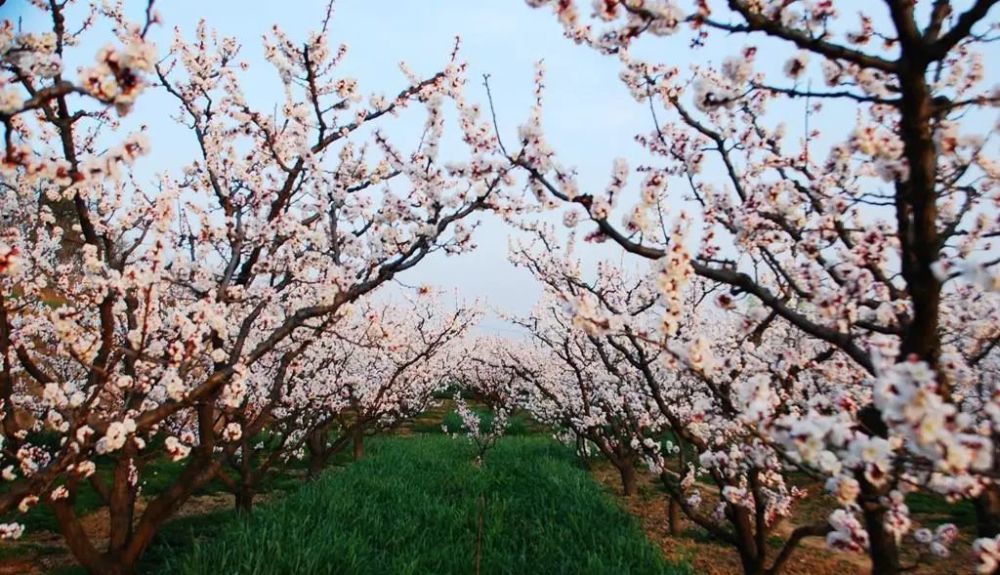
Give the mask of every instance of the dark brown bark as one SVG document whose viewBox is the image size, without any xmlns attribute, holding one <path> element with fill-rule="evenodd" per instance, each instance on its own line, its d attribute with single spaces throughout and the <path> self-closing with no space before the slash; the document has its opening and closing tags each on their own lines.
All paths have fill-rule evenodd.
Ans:
<svg viewBox="0 0 1000 575">
<path fill-rule="evenodd" d="M 52 502 L 52 507 L 62 534 L 73 556 L 88 572 L 93 574 L 134 575 L 139 560 L 164 522 L 199 488 L 206 484 L 219 471 L 219 463 L 210 457 L 201 455 L 192 460 L 169 489 L 151 501 L 136 523 L 132 522 L 135 516 L 136 492 L 128 481 L 129 457 L 122 457 L 115 469 L 109 491 L 109 516 L 110 535 L 108 548 L 104 553 L 98 550 L 89 536 L 84 530 L 74 509 L 75 496 Z"/>
<path fill-rule="evenodd" d="M 668 524 L 669 534 L 672 536 L 679 536 L 681 533 L 681 509 L 679 503 L 674 496 L 669 497 L 668 510 Z"/>
<path fill-rule="evenodd" d="M 1000 491 L 996 486 L 992 485 L 986 488 L 981 495 L 974 500 L 977 522 L 977 535 L 980 537 L 986 537 L 993 538 L 1000 534 Z"/>
<path fill-rule="evenodd" d="M 865 526 L 870 542 L 868 553 L 872 563 L 873 575 L 894 574 L 900 572 L 901 564 L 898 547 L 894 537 L 886 531 L 884 524 L 886 508 L 879 502 L 884 493 L 867 481 L 861 473 L 855 475 L 861 484 L 863 505 L 862 509 Z M 859 420 L 870 435 L 888 438 L 888 429 L 878 410 L 870 404 L 859 412 Z"/>
<path fill-rule="evenodd" d="M 637 492 L 637 473 L 634 464 L 629 461 L 616 465 L 619 471 L 623 494 L 627 497 L 634 496 Z"/>
<path fill-rule="evenodd" d="M 65 500 L 54 501 L 51 506 L 56 517 L 60 532 L 74 557 L 89 573 L 96 573 L 111 572 L 111 565 L 94 546 L 89 537 L 84 530 L 75 512 L 73 505 L 75 497 Z"/>
<path fill-rule="evenodd" d="M 326 466 L 328 462 L 328 459 L 325 453 L 317 453 L 310 456 L 307 473 L 307 477 L 310 479 L 316 479 Z"/>
<path fill-rule="evenodd" d="M 909 354 L 914 354 L 933 367 L 937 366 L 940 352 L 939 315 L 941 283 L 932 271 L 932 265 L 938 260 L 940 247 L 938 239 L 936 193 L 937 154 L 933 140 L 932 118 L 934 109 L 925 79 L 927 62 L 918 55 L 905 53 L 900 62 L 899 78 L 901 91 L 899 134 L 904 144 L 904 153 L 909 169 L 909 177 L 897 185 L 896 196 L 897 222 L 901 253 L 901 270 L 912 304 L 913 317 L 906 329 L 901 344 L 901 355 L 904 360 Z"/>
<path fill-rule="evenodd" d="M 912 305 L 912 319 L 906 327 L 900 346 L 900 361 L 906 361 L 912 354 L 937 369 L 940 352 L 939 316 L 942 284 L 931 269 L 939 257 L 940 246 L 937 227 L 937 153 L 933 138 L 934 109 L 926 76 L 929 63 L 914 25 L 912 4 L 900 2 L 891 5 L 893 20 L 900 37 L 901 52 L 897 76 L 900 84 L 899 135 L 903 143 L 903 155 L 908 165 L 908 177 L 897 183 L 895 200 L 902 273 Z M 901 567 L 898 547 L 894 537 L 884 529 L 885 508 L 873 503 L 865 507 L 864 518 L 870 541 L 869 550 L 874 575 L 893 575 L 900 572 Z M 950 391 L 944 376 L 939 374 L 940 390 L 946 394 Z"/>
<path fill-rule="evenodd" d="M 995 538 L 1000 533 L 1000 492 L 995 485 L 988 485 L 981 495 L 974 499 L 974 503 L 976 514 L 977 537 Z M 991 572 L 991 575 L 995 575 L 1000 574 L 1000 568 Z"/>
<path fill-rule="evenodd" d="M 249 513 L 252 508 L 254 495 L 260 478 L 266 473 L 266 469 L 255 465 L 253 449 L 251 443 L 251 438 L 245 434 L 241 439 L 241 456 L 239 462 L 240 481 L 234 488 L 235 507 L 239 513 Z"/>
<path fill-rule="evenodd" d="M 16 438 L 16 434 L 19 428 L 16 419 L 16 415 L 12 398 L 14 386 L 13 363 L 10 352 L 12 345 L 10 337 L 10 327 L 8 321 L 6 307 L 6 299 L 9 295 L 4 291 L 0 291 L 0 356 L 2 356 L 2 367 L 0 367 L 0 399 L 5 407 L 2 416 L 2 424 L 4 437 L 11 445 L 16 447 L 19 443 Z"/>
<path fill-rule="evenodd" d="M 350 431 L 338 437 L 332 444 L 328 444 L 329 431 L 327 427 L 322 427 L 311 431 L 305 445 L 309 454 L 308 478 L 314 480 L 329 462 L 331 458 L 348 446 L 354 438 L 354 432 Z M 363 456 L 363 439 L 361 456 Z"/>
<path fill-rule="evenodd" d="M 209 455 L 199 455 L 184 469 L 175 483 L 165 492 L 151 501 L 147 506 L 133 532 L 132 539 L 122 559 L 123 563 L 133 568 L 147 548 L 163 523 L 176 513 L 177 509 L 198 489 L 210 481 L 219 471 L 220 463 Z"/>
<path fill-rule="evenodd" d="M 895 539 L 884 527 L 884 522 L 886 510 L 881 504 L 869 504 L 864 507 L 863 514 L 865 525 L 869 538 L 869 554 L 872 565 L 872 575 L 895 575 L 901 572 L 901 567 L 898 548 Z"/>
<path fill-rule="evenodd" d="M 318 476 L 318 475 L 326 465 L 328 461 L 328 452 L 326 446 L 326 431 L 323 429 L 318 429 L 311 432 L 306 442 L 306 447 L 309 454 L 309 462 L 307 474 L 308 478 L 312 479 Z"/>
<path fill-rule="evenodd" d="M 753 520 L 752 513 L 743 507 L 730 505 L 728 513 L 736 538 L 736 547 L 739 554 L 744 575 L 759 575 L 764 573 L 764 562 L 766 558 L 766 548 L 762 549 L 758 545 L 758 541 L 753 528 Z"/>
<path fill-rule="evenodd" d="M 131 542 L 137 492 L 134 486 L 129 482 L 129 476 L 134 462 L 133 457 L 135 450 L 134 444 L 130 442 L 123 450 L 122 456 L 118 460 L 115 467 L 110 489 L 108 502 L 110 537 L 108 547 L 108 553 L 114 557 L 120 557 Z"/>
<path fill-rule="evenodd" d="M 248 514 L 252 511 L 255 494 L 254 486 L 247 484 L 242 484 L 235 494 L 235 507 L 238 513 L 244 514 Z"/>
<path fill-rule="evenodd" d="M 72 200 L 61 199 L 53 200 L 43 197 L 41 203 L 49 207 L 55 219 L 53 226 L 59 226 L 63 231 L 59 249 L 56 256 L 60 262 L 71 262 L 75 255 L 85 243 L 82 233 L 74 229 L 79 220 L 76 206 Z"/>
</svg>

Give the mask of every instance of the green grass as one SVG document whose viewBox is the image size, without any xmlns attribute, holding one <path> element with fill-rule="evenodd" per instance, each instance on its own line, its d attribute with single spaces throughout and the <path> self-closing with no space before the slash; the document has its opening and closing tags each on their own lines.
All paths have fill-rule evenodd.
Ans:
<svg viewBox="0 0 1000 575">
<path fill-rule="evenodd" d="M 483 500 L 482 574 L 665 574 L 689 571 L 666 563 L 635 522 L 587 473 L 575 465 L 571 452 L 551 440 L 528 436 L 505 438 L 489 455 L 482 469 L 471 464 L 472 452 L 468 444 L 439 435 L 372 441 L 367 458 L 342 470 L 333 471 L 280 501 L 257 510 L 248 520 L 231 518 L 215 523 L 223 526 L 221 535 L 185 545 L 187 552 L 167 556 L 160 572 L 182 575 L 229 573 L 282 574 L 465 574 L 474 572 L 481 493 Z"/>
<path fill-rule="evenodd" d="M 228 530 L 238 526 L 244 521 L 233 508 L 199 515 L 187 516 L 170 521 L 163 525 L 150 547 L 142 558 L 138 573 L 152 573 L 163 567 L 178 553 L 182 553 L 194 545 L 211 545 L 216 538 L 220 537 Z"/>
<path fill-rule="evenodd" d="M 976 512 L 972 501 L 966 500 L 952 503 L 947 501 L 944 497 L 934 494 L 916 492 L 906 496 L 906 503 L 912 514 L 924 515 L 935 519 L 939 522 L 952 522 L 961 527 L 974 527 L 976 523 Z"/>
</svg>

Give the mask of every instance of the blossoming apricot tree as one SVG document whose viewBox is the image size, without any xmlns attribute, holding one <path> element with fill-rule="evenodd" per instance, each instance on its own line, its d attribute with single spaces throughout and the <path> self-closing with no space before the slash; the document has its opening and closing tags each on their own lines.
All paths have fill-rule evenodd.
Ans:
<svg viewBox="0 0 1000 575">
<path fill-rule="evenodd" d="M 275 27 L 265 38 L 266 54 L 284 91 L 283 102 L 273 111 L 258 110 L 244 95 L 240 44 L 200 24 L 189 41 L 180 30 L 163 55 L 147 38 L 160 19 L 150 1 L 139 24 L 130 21 L 121 3 L 96 7 L 79 22 L 69 22 L 70 2 L 35 2 L 47 14 L 52 28 L 39 32 L 16 31 L 9 20 L 0 26 L 0 122 L 4 126 L 3 187 L 0 197 L 0 345 L 4 480 L 0 512 L 7 516 L 37 504 L 51 505 L 70 550 L 90 572 L 130 573 L 161 524 L 219 471 L 240 441 L 260 431 L 245 428 L 249 381 L 307 336 L 335 329 L 343 310 L 438 250 L 461 251 L 470 247 L 469 215 L 498 205 L 504 174 L 489 156 L 495 139 L 463 98 L 464 66 L 454 53 L 443 71 L 423 79 L 404 66 L 404 85 L 396 95 L 363 97 L 357 81 L 337 72 L 348 48 L 328 45 L 329 9 L 319 32 L 297 41 Z M 188 131 L 195 154 L 183 169 L 144 182 L 132 166 L 157 137 L 146 128 L 122 137 L 116 115 L 125 114 L 150 89 L 164 90 L 177 104 L 176 121 Z M 62 63 L 99 19 L 114 28 L 117 40 L 74 80 L 67 77 Z M 105 550 L 81 526 L 76 497 L 85 484 L 97 492 L 109 508 L 109 539 Z M 412 149 L 399 148 L 378 126 L 414 106 L 426 110 L 425 137 Z M 177 480 L 139 506 L 144 466 L 163 455 L 185 460 Z M 446 166 L 437 146 L 445 130 L 444 107 L 456 108 L 468 155 Z M 8 521 L 3 536 L 19 536 L 22 527 Z"/>
<path fill-rule="evenodd" d="M 586 217 L 597 226 L 590 239 L 614 241 L 630 252 L 657 261 L 659 286 L 666 300 L 661 336 L 676 335 L 683 315 L 683 288 L 695 275 L 728 288 L 719 303 L 743 313 L 752 306 L 850 361 L 855 395 L 867 398 L 850 409 L 764 410 L 759 429 L 799 464 L 826 471 L 834 487 L 855 482 L 854 496 L 837 518 L 832 544 L 867 550 L 877 574 L 901 571 L 898 544 L 910 527 L 902 497 L 908 489 L 926 488 L 953 498 L 976 497 L 981 536 L 993 538 L 1000 529 L 1000 498 L 991 478 L 996 477 L 997 381 L 983 375 L 997 344 L 995 238 L 1000 232 L 995 108 L 1000 96 L 988 83 L 983 51 L 995 32 L 994 0 L 916 2 L 890 0 L 865 6 L 859 14 L 843 15 L 832 1 L 728 1 L 618 0 L 592 2 L 592 17 L 575 1 L 528 0 L 530 5 L 552 7 L 570 39 L 621 60 L 621 81 L 651 113 L 653 129 L 636 137 L 649 159 L 634 169 L 642 178 L 638 201 L 625 207 L 621 226 L 612 221 L 625 200 L 631 170 L 624 160 L 615 160 L 610 186 L 602 193 L 585 193 L 547 141 L 541 123 L 541 70 L 536 111 L 521 129 L 519 147 L 506 149 L 510 162 L 526 171 L 540 198 L 568 203 L 567 224 Z M 672 62 L 651 62 L 641 56 L 654 43 L 659 54 L 716 45 L 722 37 L 744 37 L 748 44 L 720 61 L 682 68 Z M 978 318 L 962 312 L 963 301 L 989 311 Z M 971 320 L 967 330 L 951 314 Z M 801 111 L 802 121 L 788 118 L 793 110 Z"/>
<path fill-rule="evenodd" d="M 845 366 L 822 348 L 808 350 L 792 335 L 772 325 L 751 330 L 714 311 L 699 315 L 692 312 L 712 306 L 711 292 L 700 282 L 688 287 L 684 303 L 687 313 L 675 336 L 661 341 L 657 332 L 666 302 L 652 286 L 651 274 L 632 274 L 604 261 L 590 280 L 569 252 L 561 253 L 551 235 L 541 232 L 536 246 L 519 245 L 512 251 L 513 260 L 530 271 L 545 287 L 545 294 L 533 316 L 519 322 L 543 344 L 543 356 L 524 349 L 510 354 L 511 369 L 527 383 L 527 392 L 520 395 L 523 406 L 541 420 L 587 438 L 620 471 L 626 495 L 636 490 L 635 464 L 643 460 L 669 494 L 673 514 L 681 514 L 738 551 L 746 573 L 779 572 L 804 537 L 825 535 L 832 530 L 825 522 L 795 527 L 772 558 L 770 548 L 781 520 L 791 516 L 795 501 L 806 494 L 786 479 L 789 472 L 801 469 L 787 464 L 782 452 L 758 432 L 759 411 L 773 408 L 780 401 L 789 410 L 835 391 L 842 380 Z M 570 366 L 562 370 L 552 367 L 552 354 Z M 776 380 L 774 395 L 769 381 Z M 669 517 L 676 528 L 677 516 Z"/>
</svg>

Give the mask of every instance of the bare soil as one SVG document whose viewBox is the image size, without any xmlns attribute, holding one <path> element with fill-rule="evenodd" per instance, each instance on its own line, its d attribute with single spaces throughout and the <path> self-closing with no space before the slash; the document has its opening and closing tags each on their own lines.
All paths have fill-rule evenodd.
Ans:
<svg viewBox="0 0 1000 575">
<path fill-rule="evenodd" d="M 21 552 L 18 556 L 0 560 L 0 575 L 43 575 L 59 569 L 71 567 L 77 564 L 60 534 L 48 531 L 27 532 L 22 538 L 16 541 L 3 543 L 4 550 L 15 549 Z M 219 510 L 233 508 L 233 497 L 230 493 L 222 492 L 192 497 L 182 506 L 173 520 L 177 518 L 210 513 Z M 108 508 L 101 508 L 82 518 L 81 522 L 85 531 L 89 534 L 99 550 L 106 546 L 108 537 Z M 137 517 L 145 509 L 146 500 L 137 503 Z M 263 501 L 268 495 L 260 496 L 259 501 Z"/>
<path fill-rule="evenodd" d="M 639 476 L 639 492 L 633 497 L 622 496 L 619 475 L 613 467 L 603 462 L 593 464 L 591 470 L 595 479 L 616 495 L 623 507 L 639 520 L 648 538 L 659 547 L 668 559 L 687 562 L 693 566 L 696 573 L 708 575 L 726 575 L 742 573 L 739 558 L 734 548 L 710 539 L 704 530 L 682 518 L 681 535 L 670 536 L 668 522 L 668 498 L 660 487 L 656 478 L 642 471 Z M 823 538 L 806 538 L 786 564 L 783 573 L 790 575 L 867 575 L 871 573 L 867 556 L 828 550 Z M 952 548 L 952 556 L 948 558 L 920 558 L 919 565 L 907 572 L 921 575 L 937 575 L 943 573 L 971 573 L 975 571 L 971 550 L 972 533 L 964 531 Z M 809 485 L 810 495 L 800 503 L 797 516 L 804 522 L 814 522 L 828 515 L 834 507 L 833 502 L 823 495 L 820 485 Z M 795 526 L 784 521 L 775 530 L 771 539 L 781 538 L 782 542 Z M 918 527 L 922 519 L 930 519 L 927 526 L 932 528 L 940 522 L 917 515 L 913 518 Z M 904 556 L 904 565 L 908 566 L 917 562 L 918 556 Z M 772 557 L 777 554 L 779 547 L 775 546 Z"/>
</svg>

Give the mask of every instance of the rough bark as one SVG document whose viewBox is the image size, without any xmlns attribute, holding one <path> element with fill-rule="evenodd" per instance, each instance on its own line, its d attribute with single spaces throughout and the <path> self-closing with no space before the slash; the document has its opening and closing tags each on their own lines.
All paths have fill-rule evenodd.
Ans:
<svg viewBox="0 0 1000 575">
<path fill-rule="evenodd" d="M 744 575 L 761 575 L 764 571 L 764 562 L 766 558 L 766 549 L 759 548 L 753 527 L 753 520 L 751 512 L 744 508 L 736 506 L 730 506 L 729 517 L 734 530 L 737 550 L 739 554 Z"/>
<path fill-rule="evenodd" d="M 1000 534 L 1000 492 L 995 486 L 991 485 L 986 488 L 981 495 L 974 500 L 977 522 L 977 535 L 980 537 L 987 537 L 992 538 Z"/>
<path fill-rule="evenodd" d="M 869 554 L 872 564 L 872 575 L 895 575 L 901 572 L 901 567 L 898 548 L 894 537 L 884 529 L 884 522 L 886 511 L 884 507 L 878 504 L 865 505 L 863 514 L 866 528 L 869 536 Z"/>
<path fill-rule="evenodd" d="M 679 504 L 675 497 L 671 496 L 669 499 L 668 508 L 668 524 L 669 534 L 674 537 L 681 535 L 681 509 Z"/>
<path fill-rule="evenodd" d="M 637 472 L 631 461 L 617 465 L 622 486 L 623 496 L 630 497 L 637 493 Z"/>
</svg>

